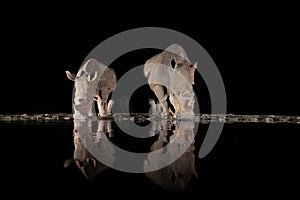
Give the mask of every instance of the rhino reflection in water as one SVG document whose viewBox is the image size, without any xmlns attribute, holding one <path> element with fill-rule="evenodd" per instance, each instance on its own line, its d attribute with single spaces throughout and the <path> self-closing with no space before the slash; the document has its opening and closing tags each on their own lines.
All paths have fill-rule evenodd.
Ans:
<svg viewBox="0 0 300 200">
<path fill-rule="evenodd" d="M 111 148 L 111 145 L 108 145 L 109 142 L 107 137 L 103 137 L 103 134 L 111 134 L 112 132 L 111 125 L 111 121 L 107 120 L 93 120 L 95 121 L 89 120 L 74 120 L 74 128 L 73 133 L 74 149 L 73 158 L 65 161 L 64 167 L 67 168 L 70 164 L 75 163 L 78 168 L 86 178 L 88 180 L 92 180 L 100 173 L 110 168 L 99 161 L 91 154 L 89 150 L 92 150 L 92 152 L 102 152 L 101 155 L 104 156 L 108 156 L 111 161 L 114 162 L 114 149 Z"/>
<path fill-rule="evenodd" d="M 98 116 L 103 117 L 111 114 L 112 106 L 114 101 L 111 100 L 107 103 L 109 96 L 116 86 L 117 81 L 116 79 L 116 75 L 113 69 L 108 67 L 95 59 L 90 59 L 81 67 L 76 76 L 72 73 L 66 70 L 66 75 L 70 80 L 75 81 L 75 93 L 73 106 L 74 112 L 73 119 L 85 119 L 89 117 L 93 116 L 92 107 L 94 102 L 92 101 L 97 101 L 98 112 Z M 99 95 L 99 91 L 101 92 L 101 96 Z"/>
<path fill-rule="evenodd" d="M 162 107 L 163 111 L 162 115 L 169 115 L 170 111 L 167 101 L 168 96 L 170 102 L 174 108 L 175 111 L 174 116 L 179 118 L 190 118 L 194 116 L 194 94 L 192 85 L 194 84 L 194 73 L 198 63 L 192 64 L 191 63 L 188 58 L 184 49 L 180 45 L 176 44 L 172 44 L 161 53 L 147 60 L 144 66 L 144 75 L 148 78 L 148 82 L 150 87 L 155 94 L 158 100 Z M 164 92 L 166 88 L 167 92 Z"/>
<path fill-rule="evenodd" d="M 173 131 L 173 135 L 169 136 L 169 131 L 172 124 L 168 121 L 161 125 L 155 127 L 163 127 L 160 131 L 157 141 L 152 144 L 151 149 L 153 151 L 158 150 L 166 145 L 167 151 L 172 158 L 173 153 L 181 150 L 185 150 L 183 154 L 176 160 L 169 165 L 163 168 L 158 170 L 145 173 L 146 176 L 156 184 L 160 186 L 167 191 L 184 191 L 188 186 L 189 182 L 192 177 L 198 177 L 198 174 L 195 168 L 195 164 L 194 129 L 194 121 L 182 121 L 179 125 L 175 123 L 175 128 Z M 145 169 L 157 168 L 154 166 L 159 166 L 159 162 L 162 160 L 151 159 L 152 153 L 155 158 L 155 152 L 150 152 L 147 160 L 144 164 Z M 169 143 L 174 143 L 171 145 L 167 144 Z"/>
</svg>

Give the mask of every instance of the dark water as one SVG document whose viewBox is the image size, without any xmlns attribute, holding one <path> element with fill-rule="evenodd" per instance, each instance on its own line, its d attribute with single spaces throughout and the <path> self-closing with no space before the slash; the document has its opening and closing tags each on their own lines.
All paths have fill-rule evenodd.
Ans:
<svg viewBox="0 0 300 200">
<path fill-rule="evenodd" d="M 0 122 L 0 128 L 2 139 L 1 150 L 2 154 L 1 163 L 1 191 L 12 197 L 20 194 L 24 197 L 79 197 L 103 199 L 108 197 L 135 198 L 143 198 L 150 197 L 159 198 L 163 195 L 170 197 L 187 197 L 191 196 L 195 198 L 210 197 L 235 198 L 239 199 L 249 197 L 275 197 L 281 194 L 285 197 L 299 195 L 299 135 L 300 125 L 291 123 L 268 124 L 264 123 L 239 123 L 225 124 L 220 138 L 210 153 L 206 157 L 199 159 L 198 153 L 209 124 L 200 124 L 196 132 L 192 132 L 197 127 L 184 129 L 176 133 L 176 126 L 172 124 L 163 132 L 156 131 L 151 137 L 142 139 L 129 136 L 119 129 L 115 121 L 110 121 L 111 129 L 104 124 L 104 133 L 112 143 L 128 151 L 141 153 L 150 152 L 151 146 L 155 143 L 158 149 L 168 144 L 176 135 L 185 134 L 182 140 L 190 140 L 188 134 L 195 135 L 195 140 L 188 149 L 188 153 L 168 166 L 153 173 L 130 173 L 103 166 L 96 160 L 97 166 L 101 165 L 101 169 L 97 172 L 83 174 L 72 160 L 75 148 L 73 130 L 75 125 L 73 121 L 57 122 L 42 122 L 38 123 L 30 122 Z M 117 162 L 125 162 L 117 155 L 103 155 Z M 93 168 L 93 161 L 89 160 L 89 167 Z M 66 160 L 70 161 L 68 166 L 65 166 Z M 165 134 L 165 138 L 159 137 Z M 97 138 L 103 141 L 103 137 Z M 94 139 L 98 137 L 94 134 Z"/>
</svg>

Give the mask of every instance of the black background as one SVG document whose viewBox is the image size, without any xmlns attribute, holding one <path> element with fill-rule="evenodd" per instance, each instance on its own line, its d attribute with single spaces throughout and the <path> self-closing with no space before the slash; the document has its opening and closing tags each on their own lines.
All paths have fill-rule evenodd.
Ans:
<svg viewBox="0 0 300 200">
<path fill-rule="evenodd" d="M 227 112 L 238 114 L 272 114 L 299 115 L 299 95 L 297 95 L 299 82 L 297 69 L 299 65 L 298 56 L 299 43 L 297 25 L 297 13 L 293 11 L 293 6 L 279 5 L 250 5 L 227 9 L 223 8 L 219 10 L 214 7 L 203 7 L 189 5 L 174 9 L 138 9 L 124 10 L 120 12 L 104 6 L 100 9 L 91 5 L 84 5 L 76 10 L 70 7 L 52 6 L 38 6 L 37 8 L 23 9 L 22 5 L 17 9 L 13 10 L 11 14 L 2 18 L 2 60 L 0 85 L 1 93 L 0 113 L 43 113 L 72 112 L 71 103 L 73 83 L 68 80 L 65 75 L 65 69 L 76 73 L 88 53 L 104 40 L 115 34 L 134 28 L 151 26 L 169 28 L 180 32 L 194 39 L 204 47 L 216 64 L 222 76 L 225 85 L 227 96 Z M 136 59 L 132 56 L 124 62 L 123 66 L 114 66 L 117 72 L 124 71 L 124 67 L 139 64 L 150 57 L 146 54 L 139 54 Z M 209 100 L 203 100 L 203 112 L 209 112 Z M 200 82 L 197 75 L 196 85 L 201 88 Z M 13 7 L 8 7 L 9 11 Z"/>
</svg>

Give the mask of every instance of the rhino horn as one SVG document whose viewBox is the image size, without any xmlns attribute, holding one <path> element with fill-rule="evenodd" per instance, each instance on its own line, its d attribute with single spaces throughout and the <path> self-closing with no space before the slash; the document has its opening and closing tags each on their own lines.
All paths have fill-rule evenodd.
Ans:
<svg viewBox="0 0 300 200">
<path fill-rule="evenodd" d="M 197 61 L 193 66 L 196 70 L 197 67 Z"/>
</svg>

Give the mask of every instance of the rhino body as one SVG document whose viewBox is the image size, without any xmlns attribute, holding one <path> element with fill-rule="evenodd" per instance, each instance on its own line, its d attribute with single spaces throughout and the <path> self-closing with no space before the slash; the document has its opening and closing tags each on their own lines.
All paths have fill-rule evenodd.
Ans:
<svg viewBox="0 0 300 200">
<path fill-rule="evenodd" d="M 89 59 L 79 70 L 76 75 L 66 70 L 66 75 L 70 80 L 75 81 L 75 93 L 73 105 L 74 116 L 73 114 L 74 119 L 85 119 L 93 115 L 92 108 L 94 99 L 97 102 L 98 110 L 98 114 L 100 117 L 105 116 L 111 114 L 111 109 L 113 103 L 111 99 L 109 103 L 107 103 L 109 96 L 115 88 L 117 83 L 115 71 L 95 59 Z M 101 95 L 102 96 L 98 95 L 100 90 Z"/>
<path fill-rule="evenodd" d="M 147 60 L 144 66 L 144 76 L 147 78 L 149 86 L 156 96 L 163 109 L 163 115 L 171 114 L 167 100 L 168 97 L 170 102 L 174 108 L 175 112 L 173 113 L 175 117 L 193 117 L 194 115 L 193 108 L 194 110 L 194 94 L 192 85 L 194 84 L 194 73 L 198 63 L 192 64 L 191 63 L 188 58 L 184 49 L 180 45 L 176 44 L 172 44 L 162 52 L 151 58 Z"/>
</svg>

